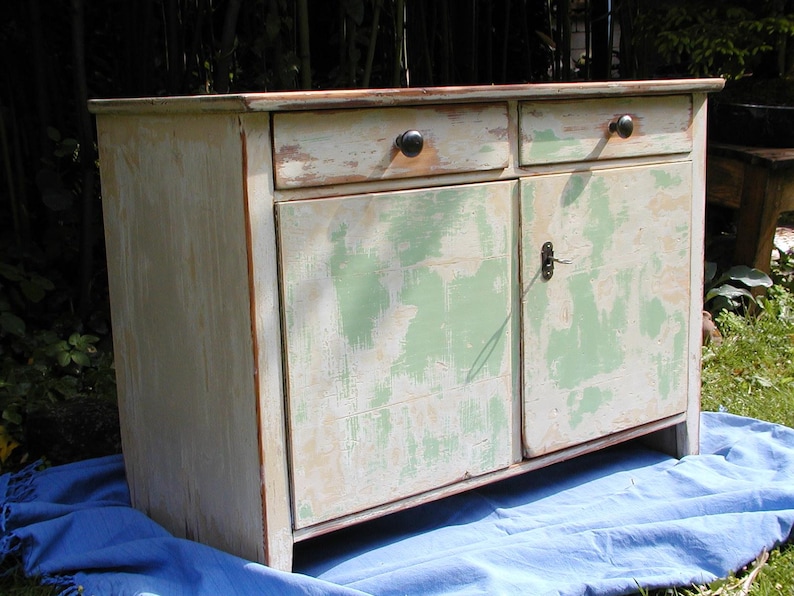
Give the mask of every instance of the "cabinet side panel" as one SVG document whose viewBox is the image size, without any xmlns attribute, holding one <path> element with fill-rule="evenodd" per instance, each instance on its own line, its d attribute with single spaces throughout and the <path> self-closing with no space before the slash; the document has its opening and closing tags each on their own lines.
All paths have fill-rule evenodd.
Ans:
<svg viewBox="0 0 794 596">
<path fill-rule="evenodd" d="M 98 118 L 100 157 L 114 341 L 125 460 L 133 504 L 174 533 L 252 559 L 263 560 L 259 463 L 254 393 L 254 381 L 239 123 L 236 116 L 163 115 L 158 117 L 102 116 Z"/>
</svg>

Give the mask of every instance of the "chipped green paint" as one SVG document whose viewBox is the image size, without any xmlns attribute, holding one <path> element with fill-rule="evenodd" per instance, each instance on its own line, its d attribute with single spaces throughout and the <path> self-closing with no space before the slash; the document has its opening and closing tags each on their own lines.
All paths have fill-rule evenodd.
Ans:
<svg viewBox="0 0 794 596">
<path fill-rule="evenodd" d="M 566 389 L 574 389 L 599 374 L 615 371 L 623 362 L 625 357 L 625 347 L 616 336 L 615 331 L 626 327 L 626 312 L 629 290 L 626 272 L 622 272 L 614 277 L 620 289 L 618 296 L 608 312 L 600 312 L 595 301 L 590 273 L 584 272 L 573 275 L 568 281 L 569 294 L 573 302 L 571 327 L 553 330 L 549 334 L 546 358 L 549 368 L 553 371 L 559 387 Z"/>
<path fill-rule="evenodd" d="M 374 391 L 370 400 L 370 406 L 374 409 L 387 405 L 390 401 L 392 396 L 392 388 L 388 378 L 382 381 L 377 383 Z"/>
<path fill-rule="evenodd" d="M 657 338 L 661 332 L 662 326 L 669 317 L 663 303 L 657 296 L 653 298 L 643 300 L 641 304 L 640 323 L 640 329 L 642 334 L 652 339 Z"/>
<path fill-rule="evenodd" d="M 417 441 L 413 434 L 407 434 L 404 441 L 405 453 L 405 459 L 402 466 L 399 470 L 401 484 L 407 482 L 416 477 L 420 469 L 419 464 L 419 446 Z"/>
<path fill-rule="evenodd" d="M 475 274 L 470 277 L 460 277 L 449 283 L 447 297 L 449 306 L 448 317 L 448 349 L 458 374 L 458 383 L 469 383 L 485 377 L 492 378 L 499 375 L 509 340 L 507 323 L 509 314 L 504 305 L 510 303 L 511 283 L 509 258 L 483 260 Z M 474 318 L 471 313 L 478 313 Z"/>
<path fill-rule="evenodd" d="M 351 346 L 371 348 L 373 344 L 372 335 L 378 316 L 388 308 L 390 301 L 388 291 L 382 285 L 376 272 L 382 270 L 382 264 L 370 254 L 349 249 L 346 243 L 347 225 L 343 222 L 331 235 L 334 253 L 330 256 L 329 263 L 337 296 L 343 334 Z"/>
<path fill-rule="evenodd" d="M 303 501 L 303 500 L 299 502 L 297 509 L 298 509 L 298 515 L 299 519 L 304 520 L 309 520 L 313 519 L 314 515 L 310 501 Z"/>
<path fill-rule="evenodd" d="M 509 428 L 511 417 L 504 401 L 498 397 L 493 397 L 488 401 L 487 416 L 488 418 L 487 423 L 490 428 Z M 490 436 L 487 448 L 482 450 L 481 455 L 481 465 L 489 467 L 495 464 L 498 454 L 505 446 L 509 446 L 511 440 L 507 433 L 495 433 Z"/>
<path fill-rule="evenodd" d="M 360 439 L 360 421 L 358 416 L 350 416 L 345 421 L 345 426 L 346 430 L 345 434 L 346 444 L 345 446 L 348 450 L 354 448 L 358 443 Z"/>
<path fill-rule="evenodd" d="M 573 149 L 578 148 L 582 143 L 575 139 L 563 139 L 558 137 L 552 129 L 533 131 L 532 139 L 530 143 L 529 156 L 530 160 L 542 162 L 553 161 L 560 159 L 559 154 L 562 154 L 563 158 Z"/>
<path fill-rule="evenodd" d="M 404 272 L 404 283 L 400 298 L 402 304 L 416 307 L 416 314 L 410 322 L 405 337 L 400 356 L 392 365 L 392 375 L 404 374 L 417 381 L 426 380 L 428 366 L 437 356 L 446 360 L 446 353 L 437 354 L 436 350 L 443 350 L 446 344 L 444 301 L 443 300 L 444 292 L 443 281 L 435 271 L 426 267 L 425 269 L 411 269 Z M 434 390 L 441 389 L 435 385 Z"/>
<path fill-rule="evenodd" d="M 430 257 L 441 257 L 442 240 L 449 234 L 460 228 L 471 215 L 462 212 L 460 196 L 463 191 L 459 189 L 442 189 L 415 195 L 409 199 L 403 198 L 394 203 L 394 207 L 383 211 L 380 220 L 388 225 L 387 238 L 398 254 L 399 262 L 402 267 L 410 267 L 421 263 Z M 477 186 L 467 192 L 481 193 Z"/>
<path fill-rule="evenodd" d="M 599 268 L 606 263 L 605 254 L 615 241 L 615 230 L 627 216 L 626 212 L 613 213 L 614 202 L 610 197 L 610 190 L 606 180 L 601 177 L 596 177 L 590 180 L 587 198 L 588 212 L 583 234 L 592 244 L 592 250 L 590 256 L 590 267 Z M 581 177 L 585 175 L 577 175 L 573 178 Z"/>
<path fill-rule="evenodd" d="M 670 324 L 676 330 L 672 340 L 672 349 L 667 353 L 661 353 L 656 356 L 657 377 L 659 396 L 660 400 L 665 401 L 672 399 L 681 399 L 685 393 L 686 371 L 686 347 L 687 335 L 686 318 L 683 313 L 674 313 L 670 318 Z"/>
<path fill-rule="evenodd" d="M 569 414 L 570 427 L 575 430 L 585 419 L 587 414 L 594 414 L 601 407 L 613 398 L 612 392 L 603 389 L 599 387 L 591 386 L 583 389 L 580 394 L 578 391 L 572 391 L 567 400 L 567 410 Z"/>
<path fill-rule="evenodd" d="M 671 171 L 667 170 L 654 169 L 650 171 L 655 181 L 654 187 L 658 189 L 667 189 L 681 186 L 683 182 L 681 176 L 672 173 Z"/>
<path fill-rule="evenodd" d="M 392 435 L 391 410 L 384 408 L 373 413 L 373 418 L 372 422 L 374 427 L 375 436 L 374 437 L 374 448 L 381 450 L 386 450 L 389 445 L 389 440 Z M 389 461 L 382 461 L 383 466 L 389 466 Z M 378 451 L 383 454 L 386 451 Z"/>
<path fill-rule="evenodd" d="M 422 455 L 424 463 L 433 465 L 451 460 L 458 454 L 461 448 L 459 434 L 455 431 L 451 434 L 446 434 L 438 435 L 425 431 L 422 441 Z"/>
<path fill-rule="evenodd" d="M 406 281 L 401 297 L 401 303 L 416 306 L 416 313 L 409 325 L 401 355 L 392 368 L 392 374 L 406 374 L 419 381 L 428 381 L 428 373 L 437 362 L 455 368 L 458 383 L 472 382 L 482 377 L 492 377 L 499 374 L 509 340 L 507 329 L 508 313 L 503 306 L 506 302 L 505 297 L 494 299 L 500 293 L 511 292 L 509 258 L 484 260 L 474 275 L 455 279 L 445 286 L 439 275 L 431 269 L 410 270 L 406 272 Z M 470 316 L 477 311 L 478 317 Z"/>
</svg>

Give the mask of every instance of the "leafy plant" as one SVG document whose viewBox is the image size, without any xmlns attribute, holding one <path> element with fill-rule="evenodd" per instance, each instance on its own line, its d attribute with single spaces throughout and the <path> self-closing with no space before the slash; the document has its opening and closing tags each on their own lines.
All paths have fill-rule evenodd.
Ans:
<svg viewBox="0 0 794 596">
<path fill-rule="evenodd" d="M 0 471 L 21 463 L 30 457 L 46 456 L 49 446 L 35 445 L 34 437 L 39 433 L 32 427 L 69 404 L 99 400 L 115 406 L 115 378 L 112 354 L 99 334 L 85 333 L 82 324 L 62 307 L 69 304 L 67 290 L 53 282 L 49 276 L 34 272 L 31 267 L 36 260 L 29 258 L 12 262 L 0 260 Z M 57 437 L 51 436 L 54 445 Z"/>
<path fill-rule="evenodd" d="M 777 75 L 785 76 L 789 69 L 786 65 L 786 45 L 794 34 L 794 17 L 790 3 L 785 0 L 734 0 L 727 2 L 712 2 L 705 0 L 674 0 L 655 4 L 638 20 L 638 33 L 649 41 L 667 65 L 677 65 L 679 71 L 685 71 L 694 76 L 723 76 L 729 79 L 738 79 L 772 63 Z"/>
<path fill-rule="evenodd" d="M 759 270 L 745 266 L 733 266 L 718 277 L 717 266 L 714 262 L 706 262 L 705 267 L 704 286 L 704 309 L 708 310 L 714 316 L 725 310 L 733 312 L 744 311 L 750 303 L 756 303 L 756 299 L 751 290 L 758 288 L 770 288 L 773 283 L 770 277 L 765 273 Z"/>
</svg>

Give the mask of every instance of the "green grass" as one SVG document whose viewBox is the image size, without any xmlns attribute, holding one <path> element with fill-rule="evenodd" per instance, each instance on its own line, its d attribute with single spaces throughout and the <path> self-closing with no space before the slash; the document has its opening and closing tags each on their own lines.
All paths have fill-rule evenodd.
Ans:
<svg viewBox="0 0 794 596">
<path fill-rule="evenodd" d="M 756 316 L 744 317 L 725 312 L 717 317 L 717 323 L 724 336 L 722 345 L 706 347 L 703 352 L 703 370 L 702 409 L 713 411 L 724 409 L 735 414 L 752 417 L 794 427 L 794 295 L 780 287 L 772 287 L 768 299 L 759 299 L 760 309 Z"/>
<path fill-rule="evenodd" d="M 55 587 L 41 585 L 36 579 L 26 578 L 15 560 L 9 558 L 0 565 L 0 595 L 5 596 L 54 596 L 59 593 Z"/>
<path fill-rule="evenodd" d="M 725 411 L 794 427 L 794 295 L 779 285 L 769 290 L 767 299 L 759 299 L 760 307 L 753 316 L 746 317 L 725 313 L 716 318 L 723 336 L 723 344 L 706 346 L 703 350 L 703 372 L 702 409 L 712 411 Z M 794 596 L 794 546 L 790 543 L 772 551 L 766 561 L 760 560 L 760 572 L 752 565 L 736 574 L 707 586 L 696 586 L 688 589 L 672 588 L 650 592 L 655 596 Z M 56 591 L 23 577 L 18 570 L 0 578 L 0 594 L 19 596 L 53 596 Z"/>
</svg>

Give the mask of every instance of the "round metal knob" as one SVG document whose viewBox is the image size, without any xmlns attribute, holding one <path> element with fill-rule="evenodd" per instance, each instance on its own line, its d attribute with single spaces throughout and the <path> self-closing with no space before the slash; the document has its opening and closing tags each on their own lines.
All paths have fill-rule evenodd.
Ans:
<svg viewBox="0 0 794 596">
<path fill-rule="evenodd" d="M 609 129 L 610 133 L 616 133 L 622 138 L 627 138 L 632 135 L 634 128 L 633 120 L 630 115 L 623 115 L 615 122 L 611 122 L 609 125 Z"/>
<path fill-rule="evenodd" d="M 423 147 L 423 138 L 421 133 L 416 130 L 409 130 L 396 137 L 395 144 L 406 157 L 415 157 L 419 155 Z"/>
</svg>

